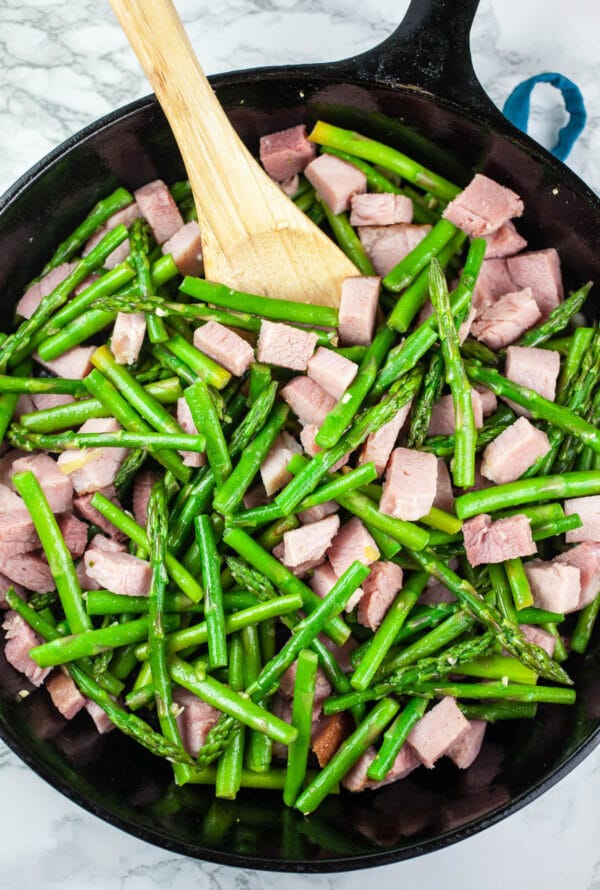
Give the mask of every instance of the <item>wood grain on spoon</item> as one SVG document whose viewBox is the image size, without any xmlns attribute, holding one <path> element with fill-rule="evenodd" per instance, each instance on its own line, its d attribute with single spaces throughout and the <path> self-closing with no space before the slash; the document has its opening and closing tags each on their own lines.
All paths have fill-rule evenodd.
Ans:
<svg viewBox="0 0 600 890">
<path fill-rule="evenodd" d="M 342 279 L 358 273 L 355 267 L 336 245 L 295 206 L 261 168 L 240 140 L 228 120 L 198 62 L 171 0 L 110 0 L 111 5 L 153 88 L 171 126 L 186 167 L 196 204 L 202 239 L 206 278 L 243 291 L 275 297 L 324 305 L 338 305 Z"/>
</svg>

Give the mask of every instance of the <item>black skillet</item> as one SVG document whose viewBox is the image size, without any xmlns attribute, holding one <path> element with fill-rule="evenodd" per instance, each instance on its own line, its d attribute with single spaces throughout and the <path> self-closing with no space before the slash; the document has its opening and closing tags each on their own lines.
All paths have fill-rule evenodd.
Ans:
<svg viewBox="0 0 600 890">
<path fill-rule="evenodd" d="M 15 695 L 23 683 L 0 656 L 0 736 L 31 767 L 64 794 L 103 819 L 155 844 L 195 857 L 247 868 L 323 872 L 379 865 L 419 855 L 471 836 L 534 799 L 568 772 L 596 745 L 600 722 L 600 649 L 597 636 L 587 658 L 568 663 L 580 695 L 574 708 L 541 708 L 537 720 L 492 727 L 480 759 L 464 774 L 446 763 L 375 793 L 332 797 L 308 820 L 284 809 L 271 793 L 245 792 L 234 802 L 214 802 L 210 790 L 192 787 L 176 790 L 170 783 L 170 770 L 117 733 L 99 738 L 84 714 L 68 724 L 58 718 L 41 689 L 17 705 Z M 254 151 L 261 134 L 320 117 L 398 146 L 459 184 L 466 184 L 475 170 L 483 170 L 522 195 L 527 211 L 520 228 L 534 247 L 556 246 L 560 252 L 568 287 L 600 276 L 600 202 L 573 173 L 512 126 L 492 104 L 475 77 L 470 60 L 469 33 L 478 0 L 413 0 L 402 24 L 390 38 L 369 53 L 338 63 L 259 69 L 217 76 L 211 80 L 238 131 Z M 173 182 L 184 173 L 174 140 L 154 99 L 149 97 L 108 115 L 62 145 L 19 180 L 0 202 L 0 286 L 6 317 L 25 284 L 96 201 L 120 183 L 132 189 L 157 176 Z"/>
</svg>

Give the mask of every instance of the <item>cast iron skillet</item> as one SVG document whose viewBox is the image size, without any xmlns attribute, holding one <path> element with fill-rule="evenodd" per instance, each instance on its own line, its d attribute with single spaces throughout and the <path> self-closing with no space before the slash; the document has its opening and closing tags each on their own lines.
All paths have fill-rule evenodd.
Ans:
<svg viewBox="0 0 600 890">
<path fill-rule="evenodd" d="M 541 708 L 537 720 L 492 727 L 480 758 L 465 774 L 445 764 L 375 793 L 334 796 L 308 820 L 282 808 L 273 795 L 244 791 L 235 802 L 214 802 L 210 790 L 192 787 L 179 790 L 171 786 L 170 770 L 117 733 L 98 737 L 85 714 L 68 724 L 56 715 L 42 689 L 17 705 L 15 695 L 24 683 L 0 656 L 0 735 L 22 759 L 61 792 L 100 817 L 148 841 L 187 855 L 243 867 L 312 872 L 323 872 L 379 865 L 429 852 L 472 835 L 530 802 L 573 768 L 597 743 L 600 720 L 600 657 L 597 637 L 587 658 L 568 663 L 580 694 L 574 708 Z M 369 53 L 339 63 L 260 69 L 217 76 L 212 81 L 236 128 L 254 151 L 261 134 L 320 116 L 398 146 L 460 184 L 466 184 L 475 170 L 482 170 L 517 190 L 528 209 L 520 227 L 533 247 L 556 246 L 561 254 L 567 286 L 600 279 L 600 202 L 574 174 L 505 121 L 483 91 L 474 74 L 469 54 L 469 31 L 478 0 L 413 0 L 402 24 L 390 38 Z M 172 182 L 185 173 L 173 139 L 155 100 L 151 96 L 107 116 L 67 141 L 30 171 L 0 201 L 0 288 L 6 317 L 25 284 L 96 201 L 120 183 L 132 189 L 159 175 Z"/>
</svg>

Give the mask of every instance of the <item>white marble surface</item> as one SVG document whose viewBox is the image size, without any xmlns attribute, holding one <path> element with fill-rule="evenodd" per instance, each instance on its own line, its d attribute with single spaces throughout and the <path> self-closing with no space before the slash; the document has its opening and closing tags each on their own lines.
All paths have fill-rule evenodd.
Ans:
<svg viewBox="0 0 600 890">
<path fill-rule="evenodd" d="M 145 81 L 104 0 L 0 0 L 0 192 L 61 140 L 104 113 L 148 92 Z M 358 890 L 367 876 L 362 873 L 325 877 L 280 876 L 197 863 L 146 845 L 84 813 L 40 780 L 0 743 L 0 886 L 5 890 L 38 888 L 146 890 L 152 888 L 229 890 L 284 887 L 340 888 Z M 401 885 L 417 890 L 442 887 L 446 890 L 501 890 L 510 885 L 536 890 L 600 890 L 600 751 L 595 752 L 555 788 L 521 812 L 468 841 L 425 858 L 377 869 L 377 881 L 384 890 Z M 204 0 L 180 0 L 176 3 L 208 73 L 264 64 L 309 61 L 348 56 L 372 46 L 392 31 L 408 0 Z M 600 192 L 600 59 L 597 39 L 600 9 L 596 0 L 483 0 L 475 24 L 472 43 L 476 72 L 494 100 L 500 104 L 518 80 L 544 70 L 557 70 L 575 80 L 583 89 L 589 114 L 588 128 L 568 163 L 596 190 Z M 551 88 L 541 88 L 534 104 L 535 135 L 547 144 L 565 119 Z"/>
</svg>

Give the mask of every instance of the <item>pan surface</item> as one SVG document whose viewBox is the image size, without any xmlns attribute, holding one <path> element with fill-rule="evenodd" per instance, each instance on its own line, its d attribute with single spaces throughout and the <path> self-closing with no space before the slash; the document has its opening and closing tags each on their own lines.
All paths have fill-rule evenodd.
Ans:
<svg viewBox="0 0 600 890">
<path fill-rule="evenodd" d="M 14 697 L 23 682 L 0 655 L 0 734 L 22 759 L 55 787 L 98 816 L 146 840 L 184 854 L 244 867 L 316 872 L 366 867 L 419 855 L 465 838 L 511 813 L 548 788 L 586 755 L 597 742 L 600 724 L 600 648 L 597 636 L 586 659 L 572 659 L 569 665 L 580 694 L 575 708 L 541 708 L 535 722 L 491 727 L 483 753 L 474 766 L 462 774 L 446 764 L 376 793 L 332 798 L 308 820 L 282 808 L 271 795 L 245 791 L 235 802 L 213 801 L 210 789 L 172 787 L 170 769 L 115 733 L 100 738 L 82 716 L 67 724 L 58 718 L 42 689 L 18 705 Z M 261 134 L 320 117 L 397 146 L 462 185 L 479 169 L 517 190 L 526 203 L 522 229 L 532 247 L 554 246 L 560 251 L 567 287 L 600 277 L 600 202 L 574 174 L 507 123 L 480 88 L 470 65 L 467 34 L 478 3 L 473 0 L 414 0 L 402 25 L 391 38 L 371 52 L 342 63 L 252 70 L 211 79 L 236 128 L 254 152 Z M 73 137 L 27 174 L 0 200 L 0 287 L 7 310 L 55 246 L 99 198 L 120 183 L 132 189 L 159 175 L 171 182 L 185 173 L 163 114 L 151 97 L 115 112 Z"/>
</svg>

